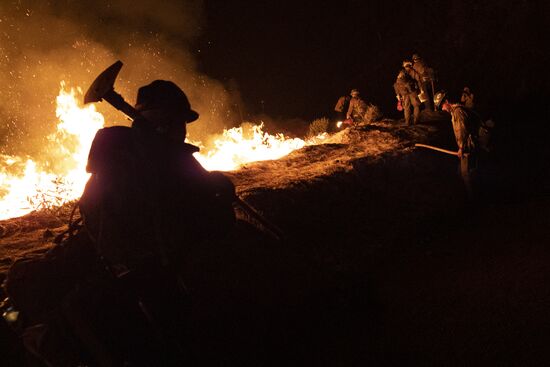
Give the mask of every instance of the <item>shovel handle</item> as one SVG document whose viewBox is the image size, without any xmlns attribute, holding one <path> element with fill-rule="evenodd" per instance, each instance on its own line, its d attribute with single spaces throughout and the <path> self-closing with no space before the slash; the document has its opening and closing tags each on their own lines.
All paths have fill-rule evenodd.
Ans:
<svg viewBox="0 0 550 367">
<path fill-rule="evenodd" d="M 416 143 L 418 144 L 415 144 L 415 147 L 421 147 L 437 151 L 448 154 L 453 155 L 458 157 L 458 152 L 445 149 L 429 145 Z"/>
<path fill-rule="evenodd" d="M 106 93 L 103 97 L 103 99 L 125 114 L 133 120 L 135 120 L 142 117 L 140 113 L 132 106 L 126 102 L 122 96 L 118 93 L 112 89 Z"/>
<path fill-rule="evenodd" d="M 244 200 L 237 196 L 234 203 L 240 207 L 249 215 L 256 220 L 263 226 L 278 240 L 284 239 L 284 234 L 282 230 L 272 223 L 268 221 L 252 207 L 246 202 Z"/>
</svg>

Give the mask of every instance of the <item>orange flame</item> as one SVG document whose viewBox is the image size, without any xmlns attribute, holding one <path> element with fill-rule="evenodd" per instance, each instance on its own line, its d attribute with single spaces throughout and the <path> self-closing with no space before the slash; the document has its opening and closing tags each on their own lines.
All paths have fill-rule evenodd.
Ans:
<svg viewBox="0 0 550 367">
<path fill-rule="evenodd" d="M 211 170 L 229 171 L 237 169 L 244 164 L 252 162 L 278 159 L 290 153 L 307 145 L 316 144 L 326 137 L 322 134 L 306 141 L 298 138 L 289 138 L 282 134 L 271 135 L 263 131 L 263 123 L 251 127 L 252 136 L 247 137 L 247 131 L 244 131 L 243 127 L 237 127 L 224 131 L 221 137 L 214 142 L 214 148 L 203 154 L 199 153 L 195 153 L 195 157 L 206 169 Z M 200 146 L 200 143 L 192 143 Z"/>
<path fill-rule="evenodd" d="M 76 199 L 81 195 L 86 182 L 89 176 L 85 171 L 87 155 L 96 131 L 103 126 L 104 122 L 103 116 L 92 105 L 84 107 L 79 106 L 75 97 L 76 93 L 83 94 L 80 90 L 65 90 L 65 83 L 61 82 L 60 92 L 56 100 L 57 104 L 56 115 L 59 120 L 56 131 L 46 138 L 57 148 L 56 154 L 64 158 L 63 163 L 54 165 L 58 171 L 53 173 L 41 171 L 37 168 L 37 164 L 33 159 L 13 156 L 2 156 L 0 162 L 0 195 L 4 194 L 0 199 L 0 220 L 23 215 L 37 209 L 56 207 Z"/>
</svg>

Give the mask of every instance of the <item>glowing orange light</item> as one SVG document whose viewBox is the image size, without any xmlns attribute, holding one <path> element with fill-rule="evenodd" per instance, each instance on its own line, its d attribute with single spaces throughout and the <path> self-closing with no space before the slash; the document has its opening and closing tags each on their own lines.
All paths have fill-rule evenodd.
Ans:
<svg viewBox="0 0 550 367">
<path fill-rule="evenodd" d="M 0 157 L 0 195 L 4 194 L 0 199 L 0 220 L 23 215 L 39 208 L 59 206 L 79 197 L 89 176 L 85 171 L 87 156 L 93 138 L 98 129 L 104 125 L 104 118 L 92 105 L 84 107 L 79 106 L 75 96 L 83 93 L 79 90 L 70 89 L 68 92 L 63 81 L 57 100 L 56 116 L 59 120 L 56 131 L 46 138 L 58 149 L 58 153 L 67 158 L 62 166 L 56 165 L 58 172 L 48 173 L 37 169 L 37 163 L 33 159 L 14 156 L 6 156 Z"/>
<path fill-rule="evenodd" d="M 196 158 L 207 170 L 215 170 L 228 171 L 237 169 L 244 164 L 257 161 L 271 160 L 278 159 L 297 149 L 299 149 L 307 145 L 317 144 L 326 138 L 326 134 L 322 134 L 312 139 L 305 141 L 298 138 L 291 138 L 287 137 L 282 134 L 271 135 L 263 131 L 263 124 L 250 127 L 252 134 L 250 134 L 241 127 L 232 128 L 223 132 L 222 136 L 217 139 L 214 144 L 214 148 L 204 153 L 195 153 Z"/>
</svg>

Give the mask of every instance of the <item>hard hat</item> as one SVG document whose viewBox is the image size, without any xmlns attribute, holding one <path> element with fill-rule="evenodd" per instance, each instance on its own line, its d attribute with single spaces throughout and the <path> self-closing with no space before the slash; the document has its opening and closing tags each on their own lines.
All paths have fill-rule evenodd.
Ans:
<svg viewBox="0 0 550 367">
<path fill-rule="evenodd" d="M 198 119 L 199 115 L 197 112 L 192 110 L 188 99 L 184 92 L 174 83 L 170 81 L 160 80 L 156 80 L 148 85 L 139 88 L 135 108 L 140 112 L 155 109 L 165 109 L 173 111 L 178 114 L 188 123 L 192 122 Z"/>
<path fill-rule="evenodd" d="M 446 93 L 443 89 L 442 91 L 437 92 L 434 97 L 434 104 L 437 110 L 439 108 L 446 95 Z"/>
<path fill-rule="evenodd" d="M 361 93 L 356 89 L 352 89 L 350 93 L 350 95 L 355 96 L 353 95 L 358 95 Z"/>
<path fill-rule="evenodd" d="M 412 59 L 414 61 L 420 60 L 422 58 L 417 54 L 413 54 Z"/>
<path fill-rule="evenodd" d="M 402 64 L 403 67 L 412 67 L 412 62 L 408 60 L 404 60 Z"/>
</svg>

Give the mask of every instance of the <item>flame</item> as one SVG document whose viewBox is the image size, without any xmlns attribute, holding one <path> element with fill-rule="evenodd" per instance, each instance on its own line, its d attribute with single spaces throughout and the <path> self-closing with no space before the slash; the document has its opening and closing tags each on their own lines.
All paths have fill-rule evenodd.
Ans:
<svg viewBox="0 0 550 367">
<path fill-rule="evenodd" d="M 0 214 L 0 219 L 5 219 L 20 216 L 39 209 L 57 207 L 78 198 L 82 193 L 86 182 L 89 176 L 85 171 L 88 152 L 96 132 L 104 123 L 104 118 L 93 105 L 82 107 L 77 103 L 76 95 L 83 92 L 78 89 L 66 90 L 65 82 L 61 82 L 60 92 L 56 100 L 57 104 L 56 115 L 59 120 L 55 132 L 48 136 L 47 140 L 55 149 L 52 155 L 54 162 L 45 165 L 55 167 L 55 172 L 49 172 L 39 169 L 40 165 L 33 159 L 14 156 L 0 156 L 0 196 Z"/>
<path fill-rule="evenodd" d="M 53 148 L 44 154 L 43 160 L 47 156 L 46 164 L 41 164 L 30 158 L 0 155 L 0 220 L 24 215 L 32 211 L 47 208 L 55 208 L 79 198 L 90 175 L 85 172 L 88 153 L 95 134 L 104 124 L 104 118 L 92 105 L 84 107 L 78 104 L 76 96 L 82 96 L 82 91 L 78 89 L 66 90 L 65 82 L 61 82 L 60 92 L 57 98 L 56 114 L 58 121 L 56 131 L 46 138 Z M 213 142 L 213 148 L 203 153 L 196 153 L 195 157 L 207 170 L 233 171 L 247 162 L 278 159 L 303 146 L 319 143 L 327 137 L 326 133 L 305 141 L 301 139 L 287 137 L 282 134 L 271 135 L 263 131 L 263 124 L 250 127 L 249 131 L 241 127 L 225 130 L 221 136 Z M 51 172 L 46 172 L 41 166 L 49 167 Z M 190 142 L 196 145 L 203 146 L 201 142 Z"/>
<path fill-rule="evenodd" d="M 263 122 L 262 124 L 253 126 L 250 128 L 252 135 L 248 137 L 246 132 L 243 127 L 237 127 L 224 131 L 221 137 L 214 142 L 214 148 L 203 154 L 199 153 L 195 153 L 195 157 L 207 170 L 215 170 L 228 171 L 237 169 L 243 165 L 252 162 L 278 159 L 290 153 L 307 145 L 317 144 L 326 138 L 326 133 L 318 135 L 317 137 L 305 141 L 298 138 L 290 138 L 280 133 L 275 135 L 271 135 L 263 131 Z M 202 145 L 199 143 L 193 143 L 196 145 Z"/>
</svg>

